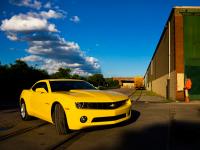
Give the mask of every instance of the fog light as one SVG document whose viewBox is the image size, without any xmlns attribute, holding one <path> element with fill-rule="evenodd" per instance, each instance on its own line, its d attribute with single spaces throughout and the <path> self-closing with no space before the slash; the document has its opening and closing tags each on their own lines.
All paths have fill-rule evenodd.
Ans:
<svg viewBox="0 0 200 150">
<path fill-rule="evenodd" d="M 131 110 L 129 110 L 127 116 L 129 116 L 131 114 Z"/>
<path fill-rule="evenodd" d="M 82 116 L 80 119 L 81 124 L 82 123 L 85 123 L 87 121 L 87 117 L 86 116 Z"/>
</svg>

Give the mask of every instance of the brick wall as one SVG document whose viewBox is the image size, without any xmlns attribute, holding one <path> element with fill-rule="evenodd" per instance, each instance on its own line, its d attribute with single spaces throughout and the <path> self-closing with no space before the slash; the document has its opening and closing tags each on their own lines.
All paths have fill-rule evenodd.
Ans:
<svg viewBox="0 0 200 150">
<path fill-rule="evenodd" d="M 180 14 L 175 14 L 175 59 L 176 72 L 179 73 L 184 73 L 184 46 L 183 41 L 184 43 L 183 38 L 183 16 Z M 176 99 L 180 100 L 184 100 L 184 91 L 177 91 L 176 94 Z"/>
</svg>

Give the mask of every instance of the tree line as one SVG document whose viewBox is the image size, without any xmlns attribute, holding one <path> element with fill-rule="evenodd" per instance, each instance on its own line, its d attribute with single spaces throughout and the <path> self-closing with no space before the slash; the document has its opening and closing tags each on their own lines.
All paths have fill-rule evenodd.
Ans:
<svg viewBox="0 0 200 150">
<path fill-rule="evenodd" d="M 66 68 L 59 68 L 58 72 L 52 74 L 48 74 L 47 71 L 36 68 L 37 67 L 30 66 L 26 63 L 25 62 L 20 60 L 16 60 L 14 64 L 4 65 L 0 64 L 0 104 L 17 104 L 20 94 L 23 89 L 28 89 L 37 81 L 42 79 L 57 78 L 75 79 L 79 79 L 87 81 L 94 85 L 96 87 L 98 87 L 102 89 L 109 88 L 118 88 L 119 86 L 119 82 L 117 81 L 113 81 L 112 78 L 106 78 L 101 74 L 94 74 L 90 76 L 86 77 L 80 76 L 77 74 L 71 74 L 72 69 Z"/>
</svg>

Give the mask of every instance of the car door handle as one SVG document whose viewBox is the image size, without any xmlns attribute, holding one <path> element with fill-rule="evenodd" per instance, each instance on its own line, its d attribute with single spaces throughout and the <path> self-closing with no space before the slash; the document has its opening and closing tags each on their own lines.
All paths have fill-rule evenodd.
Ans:
<svg viewBox="0 0 200 150">
<path fill-rule="evenodd" d="M 44 103 L 48 105 L 50 104 L 48 103 Z"/>
</svg>

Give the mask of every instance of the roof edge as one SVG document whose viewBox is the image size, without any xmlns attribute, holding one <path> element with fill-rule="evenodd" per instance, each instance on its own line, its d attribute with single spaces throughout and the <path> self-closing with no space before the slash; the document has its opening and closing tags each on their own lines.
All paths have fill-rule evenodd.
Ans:
<svg viewBox="0 0 200 150">
<path fill-rule="evenodd" d="M 172 8 L 179 9 L 181 8 L 186 9 L 200 9 L 200 6 L 175 6 Z"/>
</svg>

